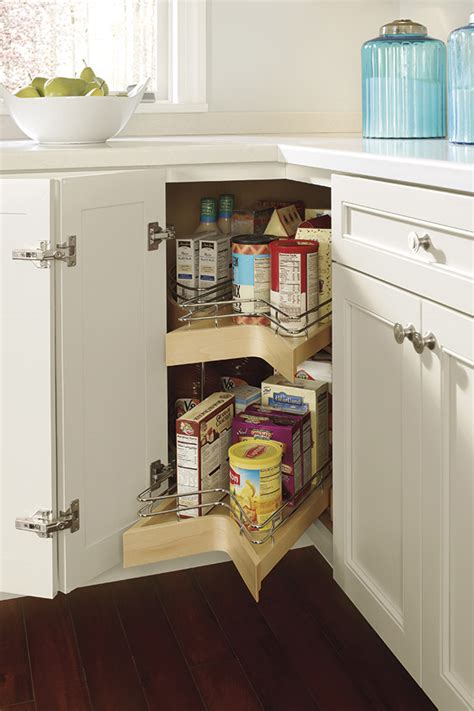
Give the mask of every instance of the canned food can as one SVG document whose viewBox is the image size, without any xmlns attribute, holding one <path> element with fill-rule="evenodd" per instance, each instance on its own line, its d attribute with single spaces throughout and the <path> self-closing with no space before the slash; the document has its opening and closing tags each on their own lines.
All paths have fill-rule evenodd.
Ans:
<svg viewBox="0 0 474 711">
<path fill-rule="evenodd" d="M 247 323 L 268 325 L 269 321 L 265 316 L 247 316 L 243 314 L 264 314 L 270 312 L 270 283 L 270 244 L 273 240 L 271 236 L 259 235 L 240 235 L 232 238 L 233 295 L 233 299 L 262 299 L 268 303 L 256 302 L 241 303 L 234 302 L 233 311 L 243 315 L 233 317 L 235 323 Z"/>
<path fill-rule="evenodd" d="M 280 444 L 275 442 L 267 442 L 256 439 L 249 439 L 235 444 L 229 449 L 230 477 L 231 505 L 237 518 L 250 530 L 256 525 L 266 524 L 260 530 L 264 531 L 272 529 L 272 522 L 264 523 L 282 506 L 282 477 L 281 472 L 282 448 Z M 243 519 L 239 505 L 248 517 Z"/>
<path fill-rule="evenodd" d="M 317 241 L 309 241 L 290 239 L 273 241 L 270 246 L 271 254 L 271 305 L 277 308 L 271 310 L 273 328 L 279 328 L 273 321 L 278 321 L 283 327 L 280 331 L 282 335 L 293 336 L 303 335 L 303 331 L 311 322 L 317 318 L 317 311 L 304 315 L 308 311 L 318 306 L 319 289 L 318 278 L 318 253 L 319 245 Z"/>
</svg>

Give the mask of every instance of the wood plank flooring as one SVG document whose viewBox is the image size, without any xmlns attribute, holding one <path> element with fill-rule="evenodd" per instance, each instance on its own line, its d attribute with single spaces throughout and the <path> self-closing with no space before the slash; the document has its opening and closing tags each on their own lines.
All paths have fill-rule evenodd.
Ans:
<svg viewBox="0 0 474 711">
<path fill-rule="evenodd" d="M 0 602 L 0 711 L 320 711 L 427 711 L 435 708 L 334 582 L 331 569 L 313 547 L 291 551 L 265 580 L 260 605 L 254 602 L 231 563 L 81 589 L 50 601 L 26 598 Z"/>
</svg>

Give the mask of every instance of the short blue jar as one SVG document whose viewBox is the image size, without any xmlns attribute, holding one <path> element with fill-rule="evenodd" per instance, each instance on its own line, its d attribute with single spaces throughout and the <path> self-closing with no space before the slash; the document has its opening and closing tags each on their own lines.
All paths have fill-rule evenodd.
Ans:
<svg viewBox="0 0 474 711">
<path fill-rule="evenodd" d="M 448 134 L 450 142 L 474 144 L 474 13 L 471 12 L 469 24 L 453 31 L 448 40 Z"/>
<path fill-rule="evenodd" d="M 380 29 L 380 36 L 366 42 L 362 47 L 362 96 L 363 136 L 369 138 L 438 138 L 446 136 L 446 48 L 443 42 L 427 36 L 426 26 L 404 19 L 389 23 Z"/>
</svg>

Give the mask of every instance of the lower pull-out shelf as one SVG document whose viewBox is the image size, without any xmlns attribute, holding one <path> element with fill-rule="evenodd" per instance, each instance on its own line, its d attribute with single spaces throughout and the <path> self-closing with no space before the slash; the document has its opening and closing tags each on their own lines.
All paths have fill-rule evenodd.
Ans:
<svg viewBox="0 0 474 711">
<path fill-rule="evenodd" d="M 143 518 L 125 532 L 123 538 L 124 554 L 124 567 L 132 567 L 206 552 L 223 551 L 229 555 L 254 598 L 257 602 L 263 580 L 312 523 L 328 508 L 331 479 L 329 476 L 316 488 L 310 494 L 281 527 L 276 530 L 272 538 L 261 545 L 254 545 L 240 531 L 239 527 L 226 509 L 216 508 L 204 516 L 179 520 L 173 512 L 154 518 Z"/>
</svg>

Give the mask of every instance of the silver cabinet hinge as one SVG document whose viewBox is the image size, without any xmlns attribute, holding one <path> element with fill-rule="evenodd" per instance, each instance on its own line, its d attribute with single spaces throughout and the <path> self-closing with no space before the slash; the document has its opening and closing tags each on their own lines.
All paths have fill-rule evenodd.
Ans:
<svg viewBox="0 0 474 711">
<path fill-rule="evenodd" d="M 147 238 L 148 244 L 148 251 L 156 251 L 163 240 L 167 241 L 175 239 L 175 229 L 173 225 L 167 225 L 167 229 L 163 229 L 158 222 L 152 222 L 148 224 Z"/>
<path fill-rule="evenodd" d="M 53 261 L 61 261 L 65 263 L 67 267 L 72 267 L 76 265 L 76 236 L 69 236 L 65 242 L 61 244 L 57 244 L 55 248 L 51 248 L 50 243 L 46 241 L 41 241 L 38 248 L 33 248 L 17 249 L 12 251 L 12 259 L 32 262 L 40 268 L 47 268 L 49 263 Z"/>
<path fill-rule="evenodd" d="M 60 511 L 59 516 L 54 517 L 52 510 L 39 510 L 33 516 L 24 518 L 16 518 L 15 523 L 16 529 L 35 533 L 42 538 L 51 538 L 53 534 L 69 528 L 72 534 L 80 529 L 80 518 L 79 499 L 74 499 L 65 513 Z"/>
</svg>

